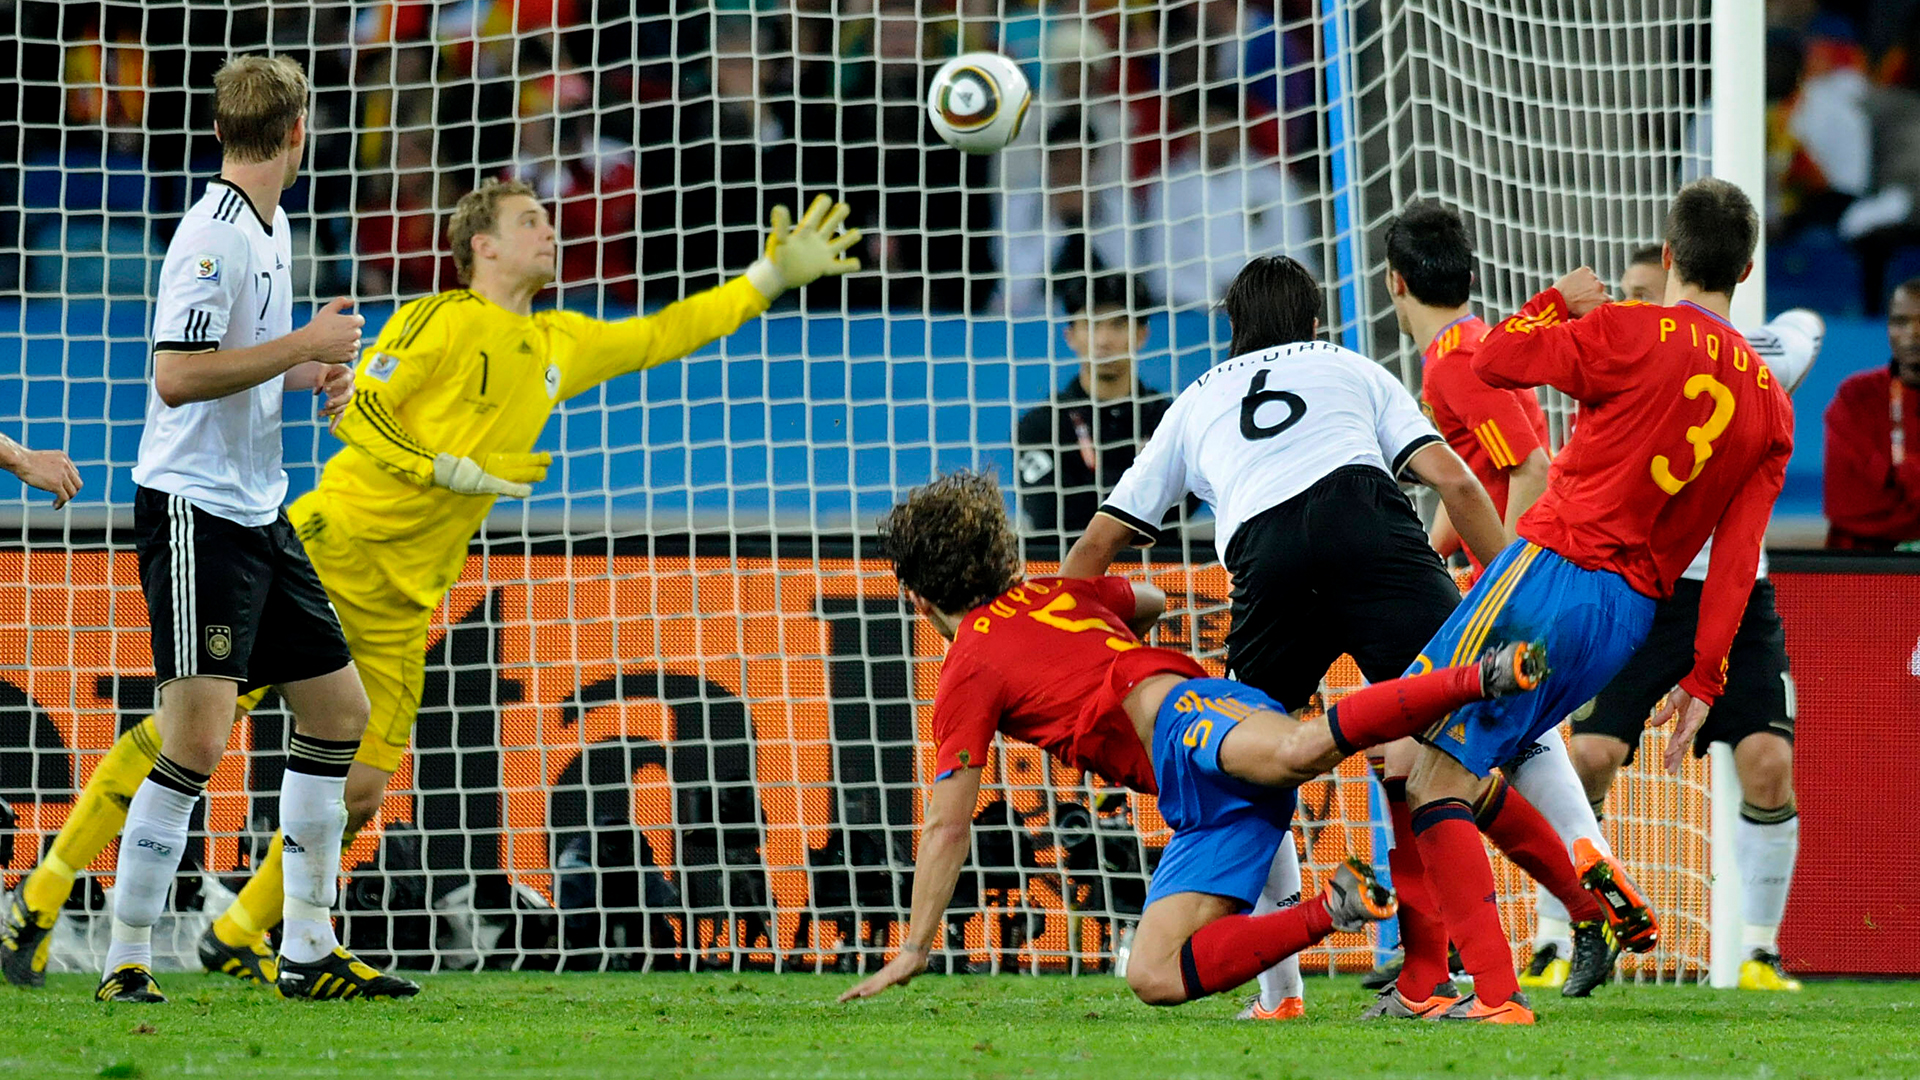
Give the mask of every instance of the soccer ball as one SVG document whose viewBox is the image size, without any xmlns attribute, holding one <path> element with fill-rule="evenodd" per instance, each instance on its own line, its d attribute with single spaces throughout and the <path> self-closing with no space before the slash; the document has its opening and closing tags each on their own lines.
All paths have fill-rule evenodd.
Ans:
<svg viewBox="0 0 1920 1080">
<path fill-rule="evenodd" d="M 943 141 L 957 149 L 974 154 L 997 153 L 1017 137 L 1031 102 L 1030 84 L 1018 65 L 1001 54 L 983 51 L 963 54 L 946 62 L 935 74 L 928 96 L 928 113 L 933 127 Z"/>
</svg>

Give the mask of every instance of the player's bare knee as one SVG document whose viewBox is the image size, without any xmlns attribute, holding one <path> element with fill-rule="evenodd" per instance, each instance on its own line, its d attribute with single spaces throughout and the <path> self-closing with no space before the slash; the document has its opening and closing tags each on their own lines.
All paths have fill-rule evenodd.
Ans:
<svg viewBox="0 0 1920 1080">
<path fill-rule="evenodd" d="M 181 722 L 170 722 L 163 728 L 161 752 L 171 760 L 187 768 L 206 773 L 212 773 L 221 760 L 230 737 L 231 725 L 225 717 L 219 718 L 200 717 Z"/>
<path fill-rule="evenodd" d="M 222 759 L 227 742 L 227 732 L 212 733 L 201 731 L 178 731 L 165 740 L 162 751 L 169 759 L 184 767 L 209 774 L 214 771 Z"/>
<path fill-rule="evenodd" d="M 1752 806 L 1770 810 L 1786 806 L 1793 801 L 1791 743 L 1779 736 L 1763 733 L 1749 736 L 1741 741 L 1735 751 L 1736 768 L 1741 785 L 1743 801 Z"/>
<path fill-rule="evenodd" d="M 314 709 L 311 716 L 296 716 L 296 729 L 304 734 L 333 741 L 357 740 L 364 734 L 370 719 L 370 706 L 365 694 L 342 694 L 323 709 Z"/>
<path fill-rule="evenodd" d="M 1186 1000 L 1185 986 L 1177 969 L 1177 962 L 1142 962 L 1137 955 L 1129 966 L 1127 976 L 1128 985 L 1142 1003 L 1154 1006 L 1167 1006 L 1181 1004 Z"/>
<path fill-rule="evenodd" d="M 1605 797 L 1619 768 L 1625 763 L 1629 748 L 1624 742 L 1606 736 L 1576 735 L 1568 744 L 1569 758 L 1590 799 Z"/>
<path fill-rule="evenodd" d="M 1405 779 L 1410 773 L 1418 757 L 1420 745 L 1417 740 L 1410 738 L 1403 738 L 1387 745 L 1384 756 L 1385 762 L 1386 776 Z"/>
</svg>

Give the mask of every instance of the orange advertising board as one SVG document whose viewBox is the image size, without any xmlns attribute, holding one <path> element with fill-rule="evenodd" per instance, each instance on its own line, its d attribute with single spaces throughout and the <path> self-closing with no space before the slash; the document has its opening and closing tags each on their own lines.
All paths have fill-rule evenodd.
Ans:
<svg viewBox="0 0 1920 1080">
<path fill-rule="evenodd" d="M 414 754 L 396 778 L 381 820 L 414 822 L 428 838 L 460 834 L 475 870 L 497 868 L 550 895 L 557 834 L 585 825 L 585 807 L 605 802 L 605 761 L 614 760 L 632 820 L 643 829 L 655 861 L 672 876 L 737 870 L 745 847 L 764 870 L 778 949 L 795 951 L 823 854 L 862 829 L 888 845 L 893 872 L 907 871 L 931 758 L 927 731 L 943 642 L 904 607 L 886 563 L 869 559 L 515 553 L 474 556 L 437 616 Z M 0 551 L 0 677 L 25 699 L 0 748 L 11 789 L 5 791 L 21 821 L 10 870 L 23 871 L 68 812 L 74 794 L 117 733 L 151 709 L 151 659 L 135 559 L 129 550 Z M 279 773 L 258 763 L 283 751 L 285 719 L 268 709 L 236 726 L 228 756 L 209 787 L 207 865 L 223 872 L 238 864 L 256 797 L 272 794 Z M 1028 747 L 1007 743 L 988 768 L 982 802 L 1001 797 L 1038 834 L 1062 803 L 1089 803 L 1099 785 Z M 1149 571 L 1177 608 L 1158 632 L 1165 643 L 1217 658 L 1226 623 L 1224 570 L 1155 564 Z M 1310 784 L 1301 801 L 1313 866 L 1326 867 L 1367 844 L 1364 783 Z M 1063 912 L 1076 886 L 1049 868 L 1060 852 L 1041 848 L 1009 901 L 1048 912 L 1037 953 L 1055 959 L 1069 948 Z M 1132 796 L 1129 810 L 1150 853 L 1167 835 L 1150 797 Z M 347 852 L 348 868 L 372 855 L 378 838 L 366 833 Z M 93 867 L 111 874 L 112 848 Z M 968 935 L 984 945 L 985 918 Z"/>
</svg>

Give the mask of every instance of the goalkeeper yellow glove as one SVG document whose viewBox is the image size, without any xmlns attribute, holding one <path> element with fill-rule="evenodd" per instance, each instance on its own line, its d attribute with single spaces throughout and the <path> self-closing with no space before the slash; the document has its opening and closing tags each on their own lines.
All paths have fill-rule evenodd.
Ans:
<svg viewBox="0 0 1920 1080">
<path fill-rule="evenodd" d="M 434 464 L 434 483 L 461 494 L 491 494 L 526 499 L 531 493 L 531 483 L 543 480 L 552 457 L 546 452 L 526 454 L 496 452 L 488 455 L 485 467 L 469 458 L 443 453 L 437 455 Z"/>
<path fill-rule="evenodd" d="M 851 208 L 823 194 L 816 197 L 798 223 L 792 225 L 789 212 L 783 204 L 773 208 L 765 253 L 746 270 L 746 277 L 770 303 L 786 290 L 808 284 L 823 276 L 846 273 L 861 268 L 860 259 L 844 254 L 863 236 L 858 229 L 842 229 Z"/>
</svg>

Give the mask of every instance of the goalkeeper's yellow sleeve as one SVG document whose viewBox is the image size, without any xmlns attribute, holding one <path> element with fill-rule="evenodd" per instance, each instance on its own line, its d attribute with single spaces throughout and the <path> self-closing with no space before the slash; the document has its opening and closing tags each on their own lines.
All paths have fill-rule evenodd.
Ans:
<svg viewBox="0 0 1920 1080">
<path fill-rule="evenodd" d="M 432 486 L 437 452 L 414 437 L 395 419 L 397 407 L 435 375 L 448 353 L 449 329 L 458 314 L 447 309 L 473 303 L 472 293 L 460 290 L 412 301 L 396 310 L 356 369 L 354 396 L 334 431 L 341 440 L 368 455 L 379 467 L 423 486 Z"/>
<path fill-rule="evenodd" d="M 576 346 L 572 361 L 564 371 L 558 397 L 563 401 L 623 373 L 647 369 L 685 356 L 711 342 L 728 335 L 766 310 L 770 301 L 744 276 L 670 305 L 653 314 L 609 323 L 571 312 L 554 311 L 541 314 L 553 331 L 573 338 Z"/>
</svg>

